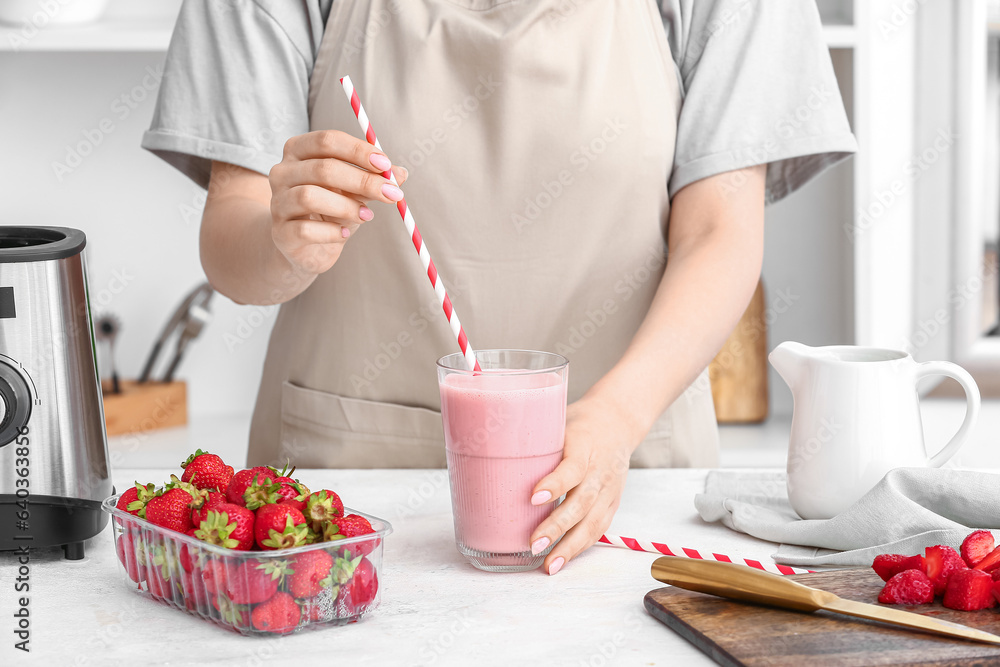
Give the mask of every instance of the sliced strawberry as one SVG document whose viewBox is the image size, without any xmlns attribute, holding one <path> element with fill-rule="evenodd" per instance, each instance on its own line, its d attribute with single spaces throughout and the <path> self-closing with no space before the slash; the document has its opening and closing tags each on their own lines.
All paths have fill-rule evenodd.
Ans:
<svg viewBox="0 0 1000 667">
<path fill-rule="evenodd" d="M 985 556 L 975 565 L 974 569 L 990 572 L 1000 567 L 1000 547 L 997 547 Z"/>
<path fill-rule="evenodd" d="M 893 604 L 914 605 L 932 602 L 934 598 L 934 586 L 930 579 L 920 570 L 911 569 L 894 575 L 886 584 L 878 596 L 878 601 L 883 604 Z"/>
<path fill-rule="evenodd" d="M 989 608 L 995 606 L 996 600 L 993 595 L 993 582 L 990 575 L 979 570 L 971 569 L 966 569 L 954 573 L 949 579 L 943 600 L 943 605 L 951 609 L 971 611 Z"/>
<path fill-rule="evenodd" d="M 991 532 L 984 530 L 977 530 L 967 536 L 963 542 L 960 550 L 962 558 L 970 568 L 975 566 L 994 550 L 995 545 L 995 541 Z"/>
<path fill-rule="evenodd" d="M 941 595 L 945 592 L 948 580 L 953 573 L 957 571 L 968 569 L 961 557 L 953 548 L 941 545 L 926 548 L 924 557 L 925 573 L 934 585 L 935 595 Z"/>
<path fill-rule="evenodd" d="M 897 574 L 904 571 L 912 569 L 916 569 L 925 570 L 924 557 L 919 555 L 913 556 L 908 556 L 896 554 L 883 554 L 876 557 L 872 565 L 872 569 L 881 577 L 883 581 L 887 581 Z"/>
</svg>

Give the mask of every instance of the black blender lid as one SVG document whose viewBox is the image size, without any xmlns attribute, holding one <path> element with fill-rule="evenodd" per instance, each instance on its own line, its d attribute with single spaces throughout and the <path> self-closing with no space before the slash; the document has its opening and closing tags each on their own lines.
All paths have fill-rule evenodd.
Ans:
<svg viewBox="0 0 1000 667">
<path fill-rule="evenodd" d="M 71 257 L 81 252 L 86 244 L 86 238 L 83 232 L 74 228 L 56 227 L 0 226 L 0 263 L 29 262 L 55 260 Z"/>
</svg>

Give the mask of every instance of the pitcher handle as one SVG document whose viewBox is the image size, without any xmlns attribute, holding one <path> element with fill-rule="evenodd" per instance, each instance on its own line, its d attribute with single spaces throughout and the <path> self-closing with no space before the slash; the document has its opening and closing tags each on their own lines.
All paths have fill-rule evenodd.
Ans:
<svg viewBox="0 0 1000 667">
<path fill-rule="evenodd" d="M 981 398 L 977 384 L 969 373 L 959 365 L 944 361 L 933 361 L 918 364 L 916 379 L 934 375 L 942 375 L 955 379 L 964 389 L 967 402 L 967 409 L 964 421 L 958 431 L 946 445 L 936 454 L 928 459 L 927 465 L 931 467 L 940 467 L 951 458 L 964 444 L 977 421 L 980 409 Z"/>
</svg>

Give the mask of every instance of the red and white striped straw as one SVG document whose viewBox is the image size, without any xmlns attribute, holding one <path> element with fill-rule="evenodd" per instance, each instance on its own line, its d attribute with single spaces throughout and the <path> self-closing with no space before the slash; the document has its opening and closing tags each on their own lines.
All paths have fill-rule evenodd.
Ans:
<svg viewBox="0 0 1000 667">
<path fill-rule="evenodd" d="M 441 280 L 434 263 L 415 223 L 412 213 L 404 199 L 397 202 L 397 208 L 421 261 L 464 356 L 469 370 L 480 371 L 481 369 L 456 312 Z M 340 80 L 367 141 L 381 151 L 383 151 L 349 76 L 345 76 Z M 394 185 L 398 185 L 391 169 L 381 174 Z"/>
<path fill-rule="evenodd" d="M 742 564 L 757 569 L 784 575 L 807 573 L 814 572 L 811 570 L 803 569 L 772 563 L 770 559 L 757 560 L 746 558 L 732 558 L 724 554 L 710 553 L 704 555 L 698 550 L 687 548 L 671 548 L 665 544 L 640 540 L 629 537 L 605 534 L 598 540 L 598 544 L 606 545 L 638 551 L 664 555 Z"/>
</svg>

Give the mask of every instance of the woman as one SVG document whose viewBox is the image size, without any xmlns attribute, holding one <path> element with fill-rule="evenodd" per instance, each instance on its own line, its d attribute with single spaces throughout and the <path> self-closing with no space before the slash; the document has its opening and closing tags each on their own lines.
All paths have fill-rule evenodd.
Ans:
<svg viewBox="0 0 1000 667">
<path fill-rule="evenodd" d="M 255 464 L 293 459 L 300 467 L 423 467 L 444 465 L 434 361 L 456 346 L 393 206 L 403 194 L 379 174 L 392 164 L 474 346 L 550 350 L 568 356 L 571 366 L 564 460 L 534 488 L 537 505 L 568 496 L 531 537 L 537 551 L 562 538 L 544 562 L 550 575 L 596 540 L 614 517 L 629 466 L 714 466 L 717 461 L 717 435 L 705 368 L 743 312 L 761 272 L 764 202 L 779 199 L 855 149 L 813 3 L 758 3 L 741 0 L 575 0 L 219 0 L 185 2 L 170 48 L 155 118 L 142 143 L 210 190 L 200 233 L 202 264 L 214 288 L 241 304 L 282 304 L 272 335 L 252 425 L 249 461 Z M 338 82 L 350 74 L 380 134 L 385 154 L 364 142 Z"/>
</svg>

